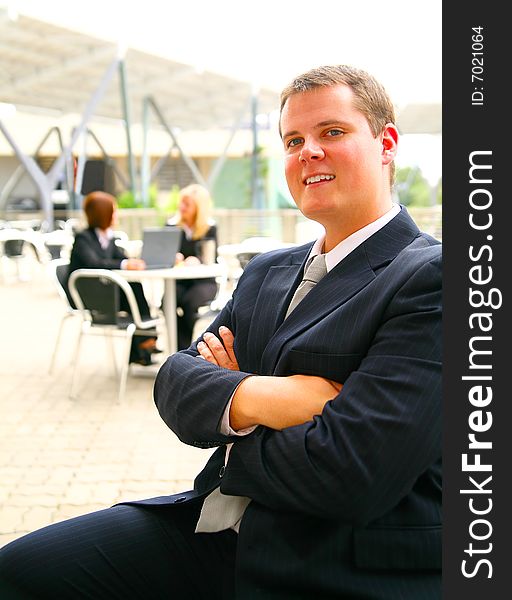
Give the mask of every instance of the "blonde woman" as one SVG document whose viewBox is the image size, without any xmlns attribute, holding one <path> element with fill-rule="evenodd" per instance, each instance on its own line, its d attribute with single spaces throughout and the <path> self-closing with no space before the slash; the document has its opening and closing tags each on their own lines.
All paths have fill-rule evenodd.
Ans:
<svg viewBox="0 0 512 600">
<path fill-rule="evenodd" d="M 182 231 L 180 250 L 176 259 L 176 264 L 191 266 L 201 264 L 201 242 L 205 240 L 213 240 L 215 244 L 215 257 L 217 250 L 217 227 L 211 218 L 212 206 L 212 199 L 207 189 L 198 184 L 192 184 L 181 189 L 179 195 L 178 212 L 175 218 L 169 221 L 169 225 L 181 227 Z M 176 281 L 177 307 L 181 308 L 178 315 L 178 350 L 184 349 L 190 346 L 194 324 L 198 317 L 198 308 L 213 300 L 217 292 L 217 285 L 215 279 L 196 279 L 180 280 Z"/>
</svg>

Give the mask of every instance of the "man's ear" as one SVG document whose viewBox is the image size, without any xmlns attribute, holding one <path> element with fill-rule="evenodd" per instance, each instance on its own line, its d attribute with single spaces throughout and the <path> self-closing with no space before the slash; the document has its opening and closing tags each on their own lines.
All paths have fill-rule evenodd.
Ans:
<svg viewBox="0 0 512 600">
<path fill-rule="evenodd" d="M 382 154 L 383 164 L 385 165 L 389 164 L 395 159 L 397 151 L 398 143 L 398 131 L 395 125 L 391 123 L 385 124 L 385 126 L 381 134 L 382 142 Z"/>
</svg>

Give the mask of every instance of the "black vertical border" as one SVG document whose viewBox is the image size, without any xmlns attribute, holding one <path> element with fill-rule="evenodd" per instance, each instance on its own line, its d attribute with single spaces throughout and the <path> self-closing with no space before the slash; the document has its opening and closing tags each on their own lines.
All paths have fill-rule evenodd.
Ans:
<svg viewBox="0 0 512 600">
<path fill-rule="evenodd" d="M 510 490 L 512 451 L 511 385 L 512 366 L 509 280 L 512 269 L 512 219 L 508 205 L 512 205 L 512 189 L 508 180 L 512 175 L 511 123 L 510 81 L 512 77 L 512 32 L 502 4 L 492 0 L 456 3 L 443 2 L 443 186 L 444 352 L 443 375 L 444 401 L 444 469 L 443 500 L 444 523 L 443 560 L 443 599 L 492 600 L 509 596 L 512 577 L 509 542 L 511 527 L 512 497 Z M 481 410 L 492 414 L 492 426 L 485 432 L 475 433 L 477 439 L 492 442 L 492 449 L 468 451 L 471 411 Z M 469 340 L 474 335 L 488 336 L 493 339 L 480 342 L 480 348 L 493 351 L 479 361 L 491 363 L 492 370 L 469 370 Z M 478 172 L 482 180 L 489 173 L 493 183 L 471 184 L 469 180 L 470 154 L 476 151 L 491 151 L 492 155 L 474 157 L 477 163 L 491 165 L 492 169 Z M 485 408 L 475 408 L 469 401 L 469 388 L 478 384 L 492 386 L 492 402 Z M 479 289 L 487 295 L 493 287 L 494 305 L 502 293 L 502 307 L 472 308 L 469 300 L 470 288 Z M 480 454 L 482 463 L 492 465 L 492 472 L 462 472 L 462 454 L 469 453 L 472 463 L 475 452 Z M 484 312 L 491 314 L 492 329 L 486 333 L 470 328 L 470 314 Z M 470 280 L 470 268 L 476 265 L 482 265 L 482 276 L 489 276 L 492 267 L 492 280 L 486 285 L 474 285 Z M 473 196 L 481 203 L 487 195 L 493 202 L 487 210 L 473 210 L 468 199 L 475 188 L 488 190 Z M 459 490 L 475 489 L 469 477 L 481 482 L 492 474 L 492 482 L 484 487 L 493 493 L 463 494 Z M 484 224 L 492 213 L 492 225 L 483 231 L 472 228 L 469 221 L 471 211 L 478 223 Z M 478 68 L 479 46 L 474 28 L 482 27 L 483 71 Z M 464 382 L 463 375 L 493 375 L 490 382 Z M 477 519 L 486 519 L 492 528 L 492 534 L 485 540 L 472 539 L 470 528 L 478 536 L 485 537 L 491 528 L 485 523 L 470 524 Z M 475 509 L 488 510 L 492 499 L 492 508 L 488 514 L 475 515 L 469 507 L 470 497 Z M 483 251 L 480 260 L 471 260 L 469 256 L 470 245 L 475 257 L 485 244 L 492 249 Z M 465 577 L 462 572 L 462 560 L 467 560 L 466 569 L 473 577 Z M 479 553 L 468 554 L 470 542 Z M 477 563 L 487 558 L 492 566 L 491 578 L 489 563 Z M 472 75 L 483 76 L 483 81 L 475 80 Z M 489 413 L 482 417 L 488 423 Z"/>
</svg>

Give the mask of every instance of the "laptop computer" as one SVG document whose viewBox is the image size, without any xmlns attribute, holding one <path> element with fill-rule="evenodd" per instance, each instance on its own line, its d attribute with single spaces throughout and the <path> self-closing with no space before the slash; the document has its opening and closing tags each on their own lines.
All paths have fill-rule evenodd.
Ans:
<svg viewBox="0 0 512 600">
<path fill-rule="evenodd" d="M 143 242 L 141 254 L 141 258 L 145 261 L 147 269 L 154 269 L 169 268 L 174 266 L 176 255 L 179 249 L 181 238 L 181 229 L 177 227 L 163 227 L 159 228 L 154 227 L 150 228 L 144 228 L 143 233 Z"/>
</svg>

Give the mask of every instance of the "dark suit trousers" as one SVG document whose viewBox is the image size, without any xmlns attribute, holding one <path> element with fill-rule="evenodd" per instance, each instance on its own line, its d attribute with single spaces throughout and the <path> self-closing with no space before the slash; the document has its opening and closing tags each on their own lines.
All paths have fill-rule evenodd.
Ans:
<svg viewBox="0 0 512 600">
<path fill-rule="evenodd" d="M 237 534 L 230 530 L 215 534 L 194 534 L 201 503 L 188 503 L 180 506 L 145 507 L 121 505 L 52 525 L 18 539 L 0 550 L 0 598 L 7 600 L 77 600 L 86 598 L 92 600 L 154 600 L 179 598 L 202 599 L 229 599 L 234 597 L 234 567 L 237 539 Z"/>
</svg>

